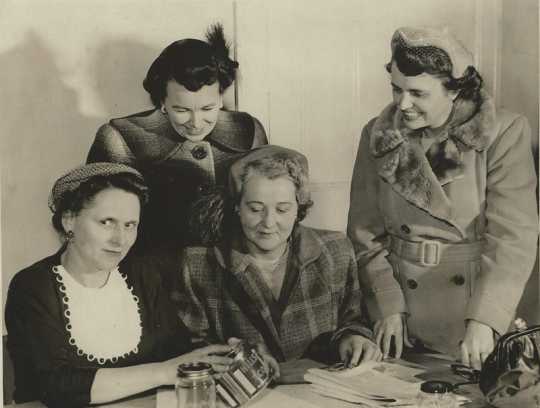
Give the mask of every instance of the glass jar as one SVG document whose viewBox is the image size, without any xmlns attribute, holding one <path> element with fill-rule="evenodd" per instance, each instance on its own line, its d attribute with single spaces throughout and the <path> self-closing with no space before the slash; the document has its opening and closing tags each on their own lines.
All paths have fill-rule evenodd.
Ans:
<svg viewBox="0 0 540 408">
<path fill-rule="evenodd" d="M 211 365 L 206 363 L 196 362 L 197 363 L 182 364 L 178 366 L 177 373 L 177 380 L 175 388 L 177 399 L 177 408 L 216 408 L 216 386 L 212 375 L 213 373 Z"/>
<path fill-rule="evenodd" d="M 421 390 L 417 398 L 417 408 L 458 408 L 459 406 L 457 398 L 453 392 L 454 386 L 450 383 L 443 381 L 427 381 L 421 384 Z"/>
</svg>

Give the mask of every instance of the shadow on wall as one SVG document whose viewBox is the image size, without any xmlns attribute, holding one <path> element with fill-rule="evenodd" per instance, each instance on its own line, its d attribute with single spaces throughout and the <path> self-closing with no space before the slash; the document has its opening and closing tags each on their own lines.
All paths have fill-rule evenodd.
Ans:
<svg viewBox="0 0 540 408">
<path fill-rule="evenodd" d="M 104 118 L 104 123 L 114 117 L 124 116 L 153 108 L 148 94 L 144 89 L 142 83 L 151 64 L 161 51 L 161 49 L 153 48 L 147 45 L 125 39 L 108 41 L 97 50 L 91 71 L 95 77 L 96 90 L 102 100 L 105 110 L 110 117 Z"/>
<path fill-rule="evenodd" d="M 2 69 L 2 120 L 0 124 L 1 143 L 0 160 L 2 167 L 2 298 L 5 303 L 9 281 L 17 271 L 56 251 L 59 246 L 59 242 L 50 222 L 50 212 L 47 206 L 48 195 L 53 181 L 62 173 L 83 161 L 89 138 L 96 126 L 96 120 L 83 115 L 78 108 L 78 95 L 63 82 L 62 73 L 57 67 L 53 52 L 48 48 L 46 40 L 34 32 L 29 32 L 16 47 L 0 55 L 0 65 Z M 8 381 L 8 388 L 4 390 L 4 401 L 11 400 L 12 383 Z M 4 386 L 10 377 L 4 372 Z"/>
<path fill-rule="evenodd" d="M 54 56 L 47 46 L 46 41 L 34 32 L 29 32 L 18 46 L 0 55 L 3 76 L 2 97 L 4 101 L 0 131 L 3 136 L 1 154 L 4 171 L 3 183 L 2 230 L 3 236 L 10 238 L 2 240 L 3 270 L 9 274 L 48 254 L 59 245 L 50 223 L 50 214 L 46 204 L 51 183 L 61 174 L 84 160 L 88 144 L 98 122 L 81 113 L 78 106 L 78 95 L 62 81 L 62 74 L 55 63 Z"/>
</svg>

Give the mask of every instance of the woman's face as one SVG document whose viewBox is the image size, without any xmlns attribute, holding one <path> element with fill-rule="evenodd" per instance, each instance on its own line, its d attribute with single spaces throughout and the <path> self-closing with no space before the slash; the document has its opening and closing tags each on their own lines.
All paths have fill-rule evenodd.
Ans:
<svg viewBox="0 0 540 408">
<path fill-rule="evenodd" d="M 394 102 L 401 111 L 404 123 L 409 129 L 417 129 L 426 127 L 435 128 L 444 124 L 452 111 L 453 101 L 458 93 L 449 91 L 445 88 L 441 79 L 435 76 L 425 73 L 415 76 L 406 76 L 400 72 L 395 62 L 393 62 L 391 68 L 391 81 L 393 97 Z"/>
<path fill-rule="evenodd" d="M 67 249 L 70 256 L 76 258 L 79 264 L 86 268 L 86 272 L 99 271 L 109 271 L 115 268 L 124 257 L 136 240 L 140 211 L 140 202 L 137 195 L 117 188 L 109 188 L 99 192 L 78 214 L 65 213 L 62 220 L 65 231 L 73 231 L 74 237 L 69 242 Z"/>
<path fill-rule="evenodd" d="M 203 140 L 214 128 L 218 119 L 219 112 L 222 106 L 222 97 L 219 91 L 219 84 L 217 81 L 211 85 L 205 85 L 195 92 L 190 91 L 182 85 L 174 80 L 170 80 L 167 84 L 166 91 L 166 96 L 163 105 L 172 126 L 179 134 L 194 142 Z"/>
<path fill-rule="evenodd" d="M 273 258 L 281 255 L 294 226 L 297 215 L 298 205 L 296 199 L 296 190 L 292 180 L 285 176 L 271 179 L 254 171 L 244 184 L 242 197 L 238 209 L 240 221 L 249 251 L 253 255 L 265 255 Z"/>
</svg>

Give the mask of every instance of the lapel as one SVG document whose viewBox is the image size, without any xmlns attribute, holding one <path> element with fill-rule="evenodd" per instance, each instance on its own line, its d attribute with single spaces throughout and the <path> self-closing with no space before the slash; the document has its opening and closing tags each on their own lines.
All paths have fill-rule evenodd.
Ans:
<svg viewBox="0 0 540 408">
<path fill-rule="evenodd" d="M 239 239 L 233 239 L 232 247 L 215 247 L 216 259 L 221 266 L 232 275 L 232 279 L 225 279 L 225 284 L 234 301 L 235 301 L 251 323 L 261 334 L 272 353 L 277 356 L 284 356 L 278 329 L 274 323 L 269 305 L 266 299 L 270 294 L 264 292 L 268 288 L 261 281 L 255 268 L 251 263 L 248 255 L 239 244 Z"/>
<path fill-rule="evenodd" d="M 288 259 L 287 270 L 279 300 L 280 307 L 282 314 L 287 308 L 290 303 L 290 299 L 301 283 L 301 276 L 303 272 L 309 264 L 317 260 L 321 254 L 321 243 L 317 240 L 316 236 L 312 230 L 297 223 L 291 235 L 292 239 L 291 246 Z"/>
<path fill-rule="evenodd" d="M 255 271 L 246 250 L 241 243 L 237 233 L 231 241 L 230 247 L 223 246 L 214 248 L 218 263 L 226 270 L 230 272 L 234 279 L 225 279 L 225 283 L 231 295 L 251 323 L 259 330 L 272 353 L 277 356 L 285 356 L 278 328 L 273 321 L 269 305 L 266 299 L 271 296 L 270 291 Z M 296 289 L 300 280 L 300 275 L 307 265 L 317 259 L 321 254 L 321 245 L 312 231 L 298 224 L 291 235 L 292 242 L 287 265 L 288 271 L 279 301 L 284 311 L 289 302 L 289 298 Z"/>
<path fill-rule="evenodd" d="M 420 138 L 423 130 L 412 130 L 403 125 L 401 113 L 395 104 L 388 105 L 375 121 L 370 134 L 370 151 L 380 177 L 391 186 L 393 190 L 414 205 L 426 211 L 433 216 L 446 221 L 456 228 L 464 235 L 464 230 L 453 220 L 452 204 L 442 187 L 463 176 L 464 166 L 462 158 L 463 152 L 471 150 L 482 151 L 488 146 L 490 136 L 494 129 L 495 113 L 493 102 L 487 93 L 482 90 L 479 104 L 459 98 L 455 101 L 452 117 L 435 143 L 424 153 L 420 143 L 413 142 L 415 138 Z"/>
</svg>

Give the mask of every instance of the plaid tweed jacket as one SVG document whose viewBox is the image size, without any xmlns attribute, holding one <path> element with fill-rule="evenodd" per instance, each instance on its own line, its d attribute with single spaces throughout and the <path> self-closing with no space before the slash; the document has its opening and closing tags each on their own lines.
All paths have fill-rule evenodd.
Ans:
<svg viewBox="0 0 540 408">
<path fill-rule="evenodd" d="M 179 305 L 179 315 L 195 337 L 204 339 L 210 342 L 224 342 L 231 337 L 236 337 L 252 342 L 263 342 L 276 359 L 282 361 L 305 357 L 328 361 L 337 358 L 336 340 L 347 330 L 371 338 L 371 333 L 362 320 L 362 301 L 354 253 L 350 241 L 341 233 L 314 229 L 298 225 L 293 232 L 286 273 L 279 300 L 274 299 L 271 291 L 246 252 L 241 249 L 238 238 L 228 248 L 222 247 L 205 248 L 199 247 L 189 247 L 184 250 L 181 265 L 180 285 L 174 297 Z"/>
</svg>

